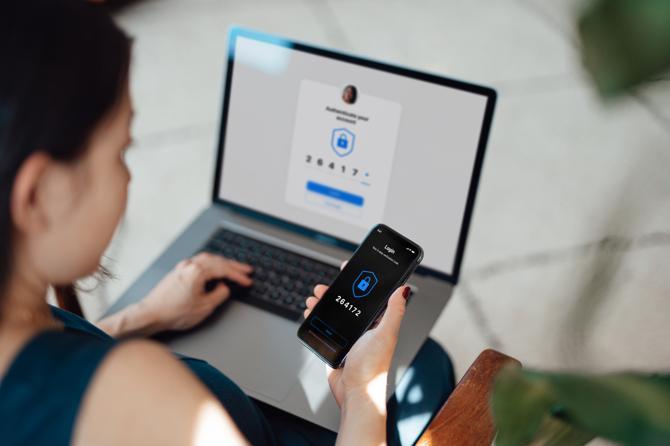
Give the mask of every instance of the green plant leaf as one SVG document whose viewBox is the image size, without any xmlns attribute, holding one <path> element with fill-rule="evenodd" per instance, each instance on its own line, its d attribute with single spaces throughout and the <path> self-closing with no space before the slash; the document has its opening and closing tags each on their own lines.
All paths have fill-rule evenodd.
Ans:
<svg viewBox="0 0 670 446">
<path fill-rule="evenodd" d="M 582 48 L 582 56 L 585 67 L 591 74 L 600 93 L 605 96 L 613 96 L 660 75 L 670 67 L 670 0 L 596 0 L 589 2 L 579 21 L 578 27 Z"/>
<path fill-rule="evenodd" d="M 498 430 L 497 444 L 503 446 L 532 444 L 555 445 L 583 445 L 596 435 L 619 443 L 631 445 L 670 445 L 670 376 L 646 375 L 629 373 L 594 376 L 548 373 L 516 369 L 504 369 L 498 377 L 493 394 L 492 407 Z"/>
</svg>

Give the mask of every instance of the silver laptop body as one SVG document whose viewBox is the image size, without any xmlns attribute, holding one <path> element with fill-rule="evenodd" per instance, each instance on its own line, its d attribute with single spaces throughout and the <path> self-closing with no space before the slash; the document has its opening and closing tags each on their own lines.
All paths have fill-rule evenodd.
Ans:
<svg viewBox="0 0 670 446">
<path fill-rule="evenodd" d="M 230 32 L 220 137 L 211 204 L 187 227 L 106 313 L 110 314 L 141 299 L 177 263 L 201 250 L 212 234 L 222 227 L 242 235 L 336 267 L 349 257 L 368 229 L 367 220 L 387 223 L 421 244 L 426 252 L 424 263 L 408 281 L 414 291 L 403 323 L 390 375 L 388 392 L 390 396 L 448 302 L 458 277 L 496 96 L 491 89 L 293 42 L 237 27 Z M 326 366 L 297 341 L 298 322 L 232 298 L 202 325 L 186 333 L 168 335 L 161 338 L 175 352 L 206 360 L 238 384 L 249 396 L 337 432 L 340 414 L 326 381 Z M 421 182 L 422 172 L 401 172 L 410 162 L 400 162 L 401 156 L 412 156 L 412 149 L 421 160 L 415 167 L 431 172 L 451 148 L 464 159 L 460 168 L 457 160 L 446 159 L 445 167 L 409 198 L 395 200 L 402 192 L 393 192 L 402 181 Z M 330 158 L 341 164 L 332 168 L 342 174 L 353 174 L 353 152 L 363 158 L 367 140 L 370 148 L 394 145 L 395 161 L 388 161 L 385 149 L 356 174 L 368 175 L 358 183 L 326 171 Z M 301 166 L 310 157 L 301 152 L 301 139 L 320 126 L 328 129 L 323 145 L 330 157 L 320 165 Z M 254 198 L 235 195 L 243 187 L 226 183 L 228 162 L 241 172 L 259 201 L 276 192 L 282 208 L 253 204 Z M 427 130 L 412 136 L 417 145 L 403 144 L 403 135 L 422 124 L 421 113 L 431 113 L 425 120 L 441 127 L 437 138 L 423 139 Z M 357 103 L 341 103 L 332 90 L 356 84 Z M 253 174 L 270 166 L 283 172 L 287 185 Z M 301 190 L 301 174 L 330 185 L 325 189 Z M 261 149 L 262 139 L 238 149 L 246 140 L 265 138 L 278 126 L 272 135 L 278 146 Z M 350 184 L 360 198 L 358 202 L 339 192 L 332 184 Z M 260 91 L 277 77 L 284 82 L 259 100 Z M 416 234 L 411 229 L 433 218 L 433 226 Z M 385 194 L 383 211 L 373 209 L 377 198 Z M 263 109 L 276 107 L 263 126 Z M 432 89 L 445 92 L 445 99 L 434 99 Z M 444 189 L 462 191 L 452 201 Z M 398 207 L 406 208 L 412 214 L 406 221 Z M 279 151 L 287 166 L 272 160 Z M 444 179 L 455 182 L 453 187 L 436 184 Z M 444 255 L 430 257 L 431 250 L 440 248 Z M 415 86 L 415 92 L 403 101 L 400 97 Z M 386 87 L 386 98 L 373 90 Z M 346 148 L 341 133 L 346 128 L 354 129 L 345 135 Z M 443 236 L 450 220 L 454 229 Z M 437 234 L 433 238 L 420 236 L 424 233 Z M 398 222 L 383 217 L 397 215 Z M 358 146 L 351 146 L 355 132 Z M 448 135 L 463 132 L 459 139 Z M 441 125 L 441 119 L 454 124 Z M 377 185 L 385 180 L 386 189 Z M 332 79 L 341 76 L 339 84 Z"/>
</svg>

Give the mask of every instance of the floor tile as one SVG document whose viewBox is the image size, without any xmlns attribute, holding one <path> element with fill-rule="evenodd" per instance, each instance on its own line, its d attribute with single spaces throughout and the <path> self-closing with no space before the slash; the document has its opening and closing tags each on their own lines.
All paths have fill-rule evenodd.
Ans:
<svg viewBox="0 0 670 446">
<path fill-rule="evenodd" d="M 468 294 L 459 289 L 432 332 L 454 355 L 457 371 L 462 372 L 481 349 L 500 339 L 499 348 L 532 365 L 546 367 L 574 366 L 597 370 L 604 368 L 668 366 L 654 357 L 661 345 L 649 342 L 655 335 L 662 339 L 663 321 L 645 326 L 645 319 L 658 317 L 657 310 L 665 311 L 665 292 L 662 286 L 648 285 L 649 270 L 635 264 L 616 273 L 630 279 L 628 293 L 646 296 L 651 305 L 605 306 L 600 313 L 619 317 L 613 323 L 626 323 L 630 339 L 619 336 L 607 322 L 593 321 L 596 336 L 586 351 L 578 351 L 561 330 L 561 306 L 568 302 L 579 311 L 578 301 L 570 301 L 566 285 L 572 284 L 576 275 L 588 276 L 590 263 L 566 261 L 566 265 L 524 269 L 517 266 L 541 264 L 555 258 L 571 258 L 572 248 L 607 237 L 663 233 L 669 230 L 670 212 L 664 204 L 670 199 L 670 178 L 667 173 L 670 157 L 670 137 L 661 124 L 633 99 L 625 98 L 612 104 L 603 104 L 588 87 L 524 96 L 501 96 L 475 209 L 471 234 L 465 256 L 464 283 L 477 296 L 483 294 L 482 301 L 469 299 L 455 307 Z M 651 262 L 639 254 L 646 267 L 669 258 L 670 247 L 659 248 Z M 477 280 L 505 267 L 510 272 L 481 284 Z M 616 350 L 595 348 L 610 341 L 618 343 Z M 642 356 L 631 357 L 640 345 L 649 347 Z M 631 333 L 636 324 L 643 324 L 648 332 Z M 632 314 L 627 321 L 621 318 L 621 312 Z M 568 346 L 556 346 L 562 339 Z M 507 299 L 518 303 L 510 306 Z"/>
<path fill-rule="evenodd" d="M 557 0 L 549 2 L 538 0 L 517 0 L 518 4 L 533 14 L 549 28 L 553 28 L 557 32 L 564 35 L 569 42 L 576 43 L 577 39 L 577 27 L 580 15 L 588 3 L 586 0 Z"/>
<path fill-rule="evenodd" d="M 463 286 L 457 289 L 432 330 L 430 336 L 441 344 L 449 354 L 455 367 L 456 378 L 460 379 L 470 365 L 485 348 L 495 348 L 500 349 L 503 347 L 487 336 L 487 329 L 482 329 L 481 324 L 477 319 L 480 315 L 477 309 L 473 309 L 471 305 L 479 305 L 478 301 L 474 302 L 465 295 Z"/>
<path fill-rule="evenodd" d="M 122 10 L 117 16 L 119 23 L 134 39 L 134 48 L 132 72 L 132 87 L 137 113 L 134 131 L 136 135 L 154 134 L 163 130 L 218 122 L 221 104 L 224 65 L 227 49 L 227 32 L 232 25 L 243 25 L 294 38 L 320 42 L 324 39 L 322 30 L 316 21 L 311 9 L 302 2 L 269 2 L 260 6 L 255 4 L 235 2 L 229 3 L 212 0 L 190 1 L 172 0 L 138 2 Z"/>
<path fill-rule="evenodd" d="M 506 97 L 501 95 L 483 171 L 466 258 L 466 269 L 501 258 L 570 245 L 600 238 L 608 233 L 642 233 L 665 229 L 670 218 L 668 206 L 658 206 L 670 196 L 670 180 L 666 167 L 670 161 L 670 134 L 634 100 L 624 99 L 615 104 L 604 104 L 586 87 L 567 91 L 520 97 Z"/>
<path fill-rule="evenodd" d="M 505 82 L 538 78 L 574 78 L 580 76 L 573 47 L 560 35 L 537 18 L 535 14 L 516 1 L 473 1 L 469 0 L 408 2 L 396 1 L 340 1 L 332 0 L 328 2 L 335 22 L 343 31 L 347 41 L 337 42 L 341 47 L 373 57 L 440 73 L 470 81 L 486 83 L 495 86 Z"/>
<path fill-rule="evenodd" d="M 642 105 L 646 107 L 649 111 L 666 129 L 670 134 L 670 73 L 662 76 L 659 79 L 645 84 L 636 90 L 637 95 Z"/>
<path fill-rule="evenodd" d="M 625 369 L 632 370 L 657 370 L 670 368 L 670 348 L 664 340 L 670 318 L 670 302 L 667 298 L 670 287 L 670 281 L 663 272 L 670 266 L 670 233 L 661 243 L 640 243 L 640 239 L 628 246 L 619 246 L 620 250 L 603 247 L 571 256 L 559 257 L 550 262 L 473 281 L 471 286 L 478 302 L 493 331 L 502 341 L 502 350 L 519 359 L 528 367 L 601 372 Z"/>
</svg>

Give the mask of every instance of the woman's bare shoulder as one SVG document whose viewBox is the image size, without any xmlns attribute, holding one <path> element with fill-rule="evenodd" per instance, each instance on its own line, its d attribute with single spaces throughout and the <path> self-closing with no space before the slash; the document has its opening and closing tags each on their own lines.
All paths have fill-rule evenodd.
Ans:
<svg viewBox="0 0 670 446">
<path fill-rule="evenodd" d="M 114 349 L 99 367 L 86 393 L 75 428 L 73 440 L 75 445 L 166 445 L 246 444 L 244 438 L 218 401 L 198 380 L 195 376 L 168 351 L 158 344 L 149 341 L 140 340 L 123 343 Z"/>
</svg>

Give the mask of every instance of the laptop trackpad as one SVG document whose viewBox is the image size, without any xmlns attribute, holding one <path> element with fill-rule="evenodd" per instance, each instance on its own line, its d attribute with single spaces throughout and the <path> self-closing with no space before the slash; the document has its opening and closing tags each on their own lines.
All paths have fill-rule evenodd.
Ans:
<svg viewBox="0 0 670 446">
<path fill-rule="evenodd" d="M 297 338 L 298 324 L 236 301 L 232 301 L 227 303 L 198 328 L 182 335 L 170 336 L 164 339 L 173 351 L 189 356 L 205 360 L 221 371 L 246 391 L 260 394 L 277 402 L 281 402 L 296 382 L 301 371 L 312 359 L 308 351 L 302 347 Z"/>
</svg>

